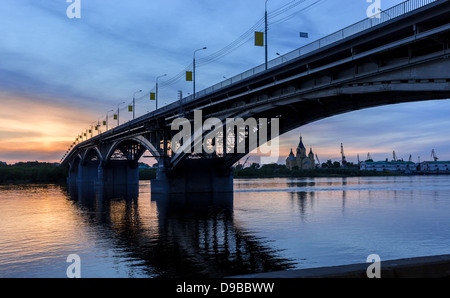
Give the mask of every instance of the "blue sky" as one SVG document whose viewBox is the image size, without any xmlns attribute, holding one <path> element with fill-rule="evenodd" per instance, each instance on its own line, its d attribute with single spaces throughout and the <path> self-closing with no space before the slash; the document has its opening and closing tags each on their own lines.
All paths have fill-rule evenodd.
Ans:
<svg viewBox="0 0 450 298">
<path fill-rule="evenodd" d="M 31 160 L 58 161 L 77 136 L 94 122 L 103 119 L 108 111 L 115 109 L 122 102 L 130 103 L 135 91 L 142 89 L 137 95 L 137 117 L 156 108 L 148 99 L 148 93 L 154 90 L 156 77 L 167 74 L 165 78 L 160 78 L 159 106 L 176 101 L 178 89 L 186 96 L 192 92 L 192 84 L 176 77 L 191 65 L 194 50 L 207 46 L 208 50 L 197 52 L 197 91 L 264 63 L 264 48 L 254 46 L 252 36 L 246 36 L 250 29 L 263 30 L 261 20 L 264 15 L 265 0 L 223 1 L 209 0 L 119 1 L 81 0 L 81 19 L 69 19 L 65 13 L 70 4 L 64 0 L 0 0 L 0 102 L 0 160 L 10 162 Z M 296 147 L 299 135 L 303 136 L 305 145 L 312 147 L 322 161 L 339 159 L 340 145 L 343 142 L 349 161 L 355 161 L 358 152 L 363 159 L 369 151 L 376 160 L 391 158 L 394 150 L 400 158 L 430 159 L 431 150 L 435 149 L 441 160 L 450 160 L 450 137 L 446 130 L 449 126 L 450 100 L 445 100 L 387 106 L 344 114 L 310 124 L 281 137 L 281 152 L 288 153 L 291 147 Z M 365 18 L 368 4 L 366 0 L 269 0 L 267 4 L 269 13 L 269 59 L 277 58 L 277 53 L 283 54 Z M 217 53 L 244 35 L 238 46 L 217 59 Z M 383 10 L 402 2 L 385 0 L 381 2 Z M 309 32 L 310 39 L 299 39 L 299 31 Z M 121 120 L 130 119 L 131 114 L 122 109 Z M 290 4 L 298 4 L 290 9 L 280 10 Z"/>
</svg>

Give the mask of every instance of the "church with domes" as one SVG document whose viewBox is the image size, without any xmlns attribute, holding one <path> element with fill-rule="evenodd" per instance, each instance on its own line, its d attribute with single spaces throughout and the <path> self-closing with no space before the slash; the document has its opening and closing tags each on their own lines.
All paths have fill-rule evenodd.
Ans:
<svg viewBox="0 0 450 298">
<path fill-rule="evenodd" d="M 306 151 L 306 149 L 302 141 L 302 137 L 300 137 L 300 141 L 298 146 L 296 150 L 296 154 L 295 156 L 292 147 L 290 153 L 287 159 L 286 160 L 286 167 L 291 170 L 295 167 L 299 169 L 307 170 L 309 169 L 313 169 L 315 168 L 315 164 L 314 153 L 313 154 L 312 149 L 311 147 L 307 156 Z"/>
</svg>

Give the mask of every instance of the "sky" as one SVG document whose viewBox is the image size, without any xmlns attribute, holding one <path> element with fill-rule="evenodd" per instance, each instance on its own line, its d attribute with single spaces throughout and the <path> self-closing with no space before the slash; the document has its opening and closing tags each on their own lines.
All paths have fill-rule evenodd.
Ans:
<svg viewBox="0 0 450 298">
<path fill-rule="evenodd" d="M 68 18 L 74 4 L 65 0 L 0 0 L 0 160 L 10 164 L 20 161 L 58 162 L 77 136 L 109 115 L 109 127 L 115 126 L 112 116 L 119 107 L 121 124 L 133 117 L 126 108 L 136 96 L 136 117 L 155 109 L 155 102 L 149 100 L 149 93 L 154 92 L 157 78 L 159 82 L 159 107 L 177 101 L 179 90 L 186 96 L 192 93 L 192 82 L 186 82 L 181 74 L 186 70 L 192 70 L 193 51 L 204 47 L 208 49 L 196 52 L 196 91 L 201 90 L 264 63 L 264 47 L 254 47 L 253 31 L 262 31 L 266 0 L 134 0 L 128 1 L 80 0 L 79 18 Z M 440 160 L 450 160 L 450 99 L 385 106 L 357 111 L 332 117 L 303 126 L 280 137 L 280 163 L 288 155 L 291 147 L 295 149 L 301 135 L 305 146 L 312 148 L 322 162 L 340 159 L 340 145 L 343 144 L 348 161 L 356 162 L 358 153 L 363 160 L 369 151 L 374 160 L 392 159 L 394 150 L 399 158 L 418 160 L 431 160 L 431 152 L 434 148 Z M 268 49 L 269 60 L 291 51 L 365 18 L 369 3 L 365 0 L 268 0 L 267 5 L 269 16 Z M 381 9 L 387 9 L 403 1 L 381 0 Z M 299 32 L 308 32 L 309 39 L 299 37 Z"/>
</svg>

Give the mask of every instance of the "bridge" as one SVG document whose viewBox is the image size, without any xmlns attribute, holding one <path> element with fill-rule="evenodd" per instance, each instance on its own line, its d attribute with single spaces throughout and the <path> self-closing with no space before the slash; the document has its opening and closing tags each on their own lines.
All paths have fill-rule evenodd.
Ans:
<svg viewBox="0 0 450 298">
<path fill-rule="evenodd" d="M 418 101 L 445 99 L 450 98 L 450 62 L 449 55 L 450 23 L 450 0 L 409 0 L 380 13 L 375 17 L 366 19 L 268 62 L 268 66 L 261 65 L 185 98 L 156 110 L 75 145 L 63 158 L 61 165 L 69 167 L 69 182 L 94 182 L 106 185 L 110 184 L 137 183 L 139 178 L 138 161 L 147 150 L 158 160 L 157 178 L 152 181 L 152 193 L 220 193 L 233 191 L 233 177 L 231 167 L 254 148 L 287 132 L 312 122 L 346 112 L 384 105 Z M 251 143 L 252 130 L 225 129 L 226 119 L 268 119 L 267 136 Z M 216 137 L 211 145 L 223 149 L 210 152 L 204 149 L 205 136 L 211 131 L 197 130 L 194 121 L 201 110 L 201 121 L 210 118 L 219 119 L 224 127 L 221 137 Z M 171 129 L 175 119 L 185 119 L 190 124 L 190 135 L 194 136 L 172 144 L 172 140 L 180 131 Z M 243 142 L 245 151 L 234 150 Z M 276 124 L 277 131 L 272 130 Z"/>
</svg>

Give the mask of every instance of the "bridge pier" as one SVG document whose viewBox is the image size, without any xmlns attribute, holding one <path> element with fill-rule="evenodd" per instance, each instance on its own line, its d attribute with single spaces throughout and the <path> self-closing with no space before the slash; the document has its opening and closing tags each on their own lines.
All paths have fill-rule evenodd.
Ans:
<svg viewBox="0 0 450 298">
<path fill-rule="evenodd" d="M 113 160 L 100 167 L 99 165 L 98 174 L 99 178 L 99 182 L 104 185 L 130 185 L 139 183 L 139 172 L 138 163 L 134 161 L 120 160 Z"/>
<path fill-rule="evenodd" d="M 157 178 L 151 181 L 151 190 L 152 194 L 184 194 L 207 193 L 233 193 L 233 174 L 232 169 L 224 168 L 217 159 L 186 159 L 182 165 L 177 166 L 177 169 L 173 171 L 167 171 L 166 163 L 161 161 L 157 173 Z"/>
<path fill-rule="evenodd" d="M 98 178 L 98 170 L 100 162 L 98 161 L 89 161 L 85 163 L 84 164 L 80 162 L 77 167 L 77 170 L 76 170 L 69 175 L 69 179 L 71 182 L 82 183 L 96 183 L 99 181 Z"/>
<path fill-rule="evenodd" d="M 82 163 L 77 164 L 75 168 L 70 170 L 68 180 L 69 184 L 96 184 L 108 186 L 115 185 L 130 185 L 139 184 L 139 171 L 137 162 L 124 160 L 113 160 L 106 163 L 94 160 L 82 164 Z"/>
</svg>

